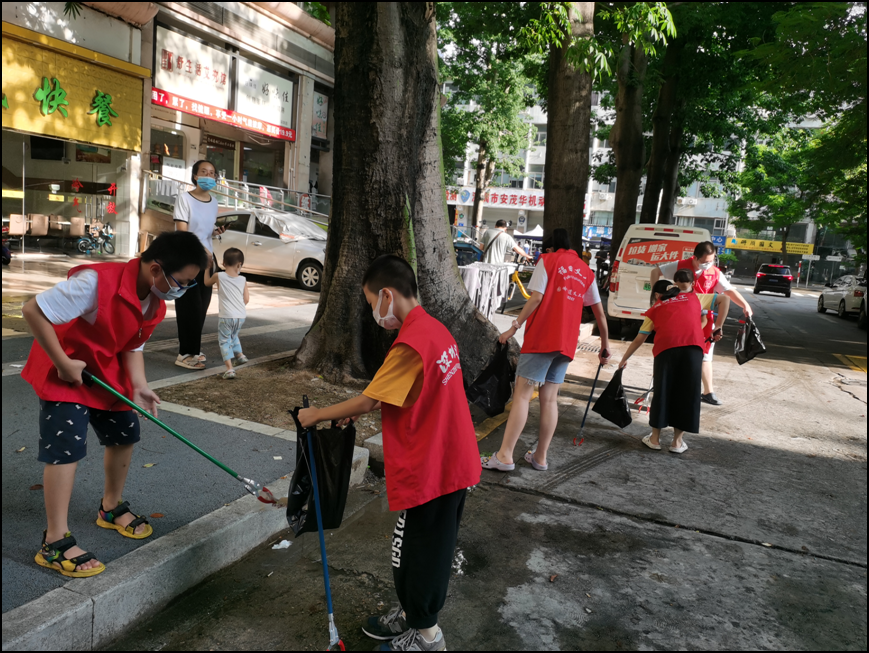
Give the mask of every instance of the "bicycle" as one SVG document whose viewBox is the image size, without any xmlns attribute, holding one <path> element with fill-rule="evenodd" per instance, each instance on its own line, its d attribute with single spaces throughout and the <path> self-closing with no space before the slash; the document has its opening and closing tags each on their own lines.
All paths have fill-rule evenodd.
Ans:
<svg viewBox="0 0 869 653">
<path fill-rule="evenodd" d="M 518 288 L 523 298 L 526 300 L 530 299 L 531 295 L 522 282 L 518 272 L 525 271 L 526 268 L 531 270 L 535 269 L 533 265 L 529 266 L 524 266 L 520 264 L 514 264 L 515 268 L 510 276 L 510 283 L 506 297 L 501 309 L 501 314 L 504 314 L 507 304 L 513 297 L 517 288 Z"/>
<path fill-rule="evenodd" d="M 110 225 L 106 225 L 105 229 L 101 228 L 91 229 L 86 235 L 79 238 L 76 244 L 76 249 L 83 254 L 89 254 L 93 251 L 99 251 L 108 254 L 113 254 L 115 250 L 113 240 L 114 236 Z"/>
</svg>

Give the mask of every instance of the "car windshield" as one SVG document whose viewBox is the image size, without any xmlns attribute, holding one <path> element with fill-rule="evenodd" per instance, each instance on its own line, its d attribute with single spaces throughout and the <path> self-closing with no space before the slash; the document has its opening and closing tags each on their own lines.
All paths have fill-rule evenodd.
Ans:
<svg viewBox="0 0 869 653">
<path fill-rule="evenodd" d="M 789 268 L 784 266 L 776 265 L 763 265 L 760 271 L 766 274 L 785 275 L 790 275 L 791 273 Z"/>
<path fill-rule="evenodd" d="M 256 216 L 259 220 L 273 230 L 283 238 L 292 239 L 302 238 L 311 240 L 326 241 L 326 232 L 315 223 L 297 214 L 260 211 L 256 211 Z"/>
</svg>

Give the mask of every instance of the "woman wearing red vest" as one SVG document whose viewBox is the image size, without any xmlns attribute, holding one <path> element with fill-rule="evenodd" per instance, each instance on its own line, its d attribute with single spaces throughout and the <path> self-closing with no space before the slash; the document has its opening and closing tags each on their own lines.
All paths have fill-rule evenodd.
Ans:
<svg viewBox="0 0 869 653">
<path fill-rule="evenodd" d="M 535 469 L 542 471 L 548 469 L 547 454 L 558 420 L 557 396 L 569 363 L 574 359 L 578 343 L 583 306 L 591 306 L 599 328 L 601 340 L 600 363 L 605 364 L 609 357 L 608 329 L 593 272 L 571 248 L 566 229 L 555 229 L 553 233 L 554 253 L 542 254 L 528 285 L 532 295 L 511 328 L 499 336 L 504 344 L 525 322 L 526 330 L 518 365 L 513 403 L 500 449 L 491 456 L 481 458 L 483 468 L 501 471 L 511 471 L 515 468 L 513 452 L 527 420 L 529 405 L 535 386 L 540 386 L 541 418 L 537 450 L 527 452 L 523 458 Z"/>
<path fill-rule="evenodd" d="M 363 631 L 374 639 L 391 642 L 380 650 L 445 650 L 444 636 L 438 626 L 438 614 L 445 603 L 459 524 L 461 519 L 467 488 L 479 483 L 480 475 L 477 441 L 465 394 L 457 344 L 446 327 L 426 312 L 417 302 L 417 282 L 410 264 L 395 255 L 378 256 L 363 276 L 363 290 L 376 322 L 387 330 L 401 329 L 384 362 L 362 395 L 331 407 L 302 409 L 297 417 L 304 428 L 322 421 L 356 419 L 360 414 L 381 408 L 384 462 L 389 508 L 399 512 L 391 547 L 394 582 L 400 604 L 384 616 L 371 616 L 363 625 Z"/>
<path fill-rule="evenodd" d="M 677 270 L 674 286 L 667 280 L 657 280 L 652 291 L 652 307 L 644 314 L 646 318 L 637 336 L 623 355 L 619 368 L 625 367 L 629 359 L 655 329 L 653 394 L 649 422 L 654 430 L 642 440 L 650 448 L 660 450 L 660 430 L 671 425 L 674 429 L 674 438 L 669 449 L 672 453 L 682 453 L 688 448 L 683 439 L 683 431 L 699 432 L 701 371 L 701 364 L 706 342 L 701 325 L 703 308 L 697 296 L 692 290 L 693 274 L 686 270 Z M 721 338 L 721 325 L 726 317 L 726 312 L 720 312 L 712 340 Z"/>
<path fill-rule="evenodd" d="M 103 572 L 106 566 L 77 546 L 68 526 L 68 509 L 78 461 L 86 456 L 88 423 L 92 426 L 104 448 L 105 486 L 97 517 L 97 524 L 132 539 L 142 539 L 154 532 L 145 519 L 131 512 L 122 495 L 135 441 L 139 441 L 139 424 L 136 414 L 103 389 L 82 385 L 82 371 L 86 369 L 156 415 L 157 396 L 148 387 L 144 369 L 143 346 L 166 313 L 165 300 L 177 298 L 187 289 L 208 261 L 194 233 L 161 234 L 141 256 L 126 263 L 105 263 L 73 267 L 67 280 L 27 301 L 22 310 L 35 339 L 22 374 L 40 399 L 38 460 L 44 463 L 44 495 L 48 524 L 35 562 L 69 577 L 87 577 Z"/>
</svg>

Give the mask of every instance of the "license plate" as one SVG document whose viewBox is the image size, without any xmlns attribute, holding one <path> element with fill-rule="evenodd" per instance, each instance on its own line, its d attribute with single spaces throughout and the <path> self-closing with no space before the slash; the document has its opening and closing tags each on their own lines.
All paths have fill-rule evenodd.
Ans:
<svg viewBox="0 0 869 653">
<path fill-rule="evenodd" d="M 645 282 L 643 288 L 644 291 L 651 291 L 651 283 L 649 282 Z"/>
</svg>

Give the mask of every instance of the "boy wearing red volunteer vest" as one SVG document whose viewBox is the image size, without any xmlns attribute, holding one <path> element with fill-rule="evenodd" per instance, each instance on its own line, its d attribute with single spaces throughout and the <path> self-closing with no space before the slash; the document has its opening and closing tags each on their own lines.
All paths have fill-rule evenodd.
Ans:
<svg viewBox="0 0 869 653">
<path fill-rule="evenodd" d="M 137 414 L 98 387 L 84 386 L 81 375 L 85 369 L 155 415 L 159 397 L 150 390 L 145 376 L 143 346 L 166 313 L 165 301 L 181 295 L 208 261 L 204 250 L 193 233 L 161 234 L 140 257 L 125 263 L 113 262 L 79 266 L 70 270 L 68 279 L 28 301 L 22 310 L 35 338 L 21 377 L 31 384 L 40 400 L 38 460 L 44 463 L 44 497 L 48 523 L 35 561 L 40 565 L 70 577 L 89 577 L 106 570 L 94 555 L 78 547 L 68 525 L 68 510 L 78 461 L 86 456 L 88 423 L 92 426 L 104 451 L 105 486 L 97 516 L 97 524 L 132 539 L 144 539 L 154 531 L 144 518 L 131 512 L 122 495 L 135 441 L 140 441 Z"/>
<path fill-rule="evenodd" d="M 717 248 L 711 241 L 704 241 L 695 246 L 693 257 L 669 263 L 653 268 L 651 275 L 651 283 L 653 287 L 660 278 L 674 278 L 677 269 L 687 269 L 695 275 L 694 292 L 699 295 L 714 294 L 724 294 L 744 310 L 745 315 L 750 318 L 753 312 L 747 301 L 730 283 L 714 264 Z M 701 402 L 717 406 L 724 404 L 715 395 L 713 384 L 712 363 L 714 344 L 704 353 L 702 365 L 702 387 Z"/>
<path fill-rule="evenodd" d="M 377 258 L 363 276 L 363 290 L 376 322 L 387 330 L 401 329 L 383 364 L 362 395 L 330 407 L 302 409 L 297 417 L 305 428 L 322 421 L 354 419 L 379 407 L 382 418 L 384 462 L 389 509 L 400 511 L 394 532 L 391 551 L 395 589 L 401 604 L 385 615 L 369 617 L 362 630 L 372 638 L 386 642 L 379 650 L 445 650 L 445 641 L 436 619 L 445 602 L 455 547 L 467 489 L 479 483 L 480 475 L 477 442 L 465 394 L 457 344 L 445 326 L 425 312 L 417 301 L 417 283 L 412 267 L 398 256 L 386 255 Z"/>
<path fill-rule="evenodd" d="M 659 441 L 661 429 L 671 425 L 674 430 L 674 437 L 669 450 L 680 455 L 688 448 L 683 439 L 684 431 L 695 433 L 699 432 L 701 369 L 703 353 L 709 344 L 701 324 L 702 306 L 697 294 L 692 291 L 694 276 L 691 270 L 681 269 L 675 273 L 675 286 L 666 280 L 658 280 L 652 290 L 652 305 L 644 314 L 645 320 L 637 336 L 623 355 L 619 367 L 623 369 L 632 355 L 646 340 L 653 329 L 656 333 L 653 348 L 654 363 L 652 404 L 648 421 L 653 431 L 642 440 L 645 445 L 656 450 L 662 449 Z M 712 342 L 721 339 L 721 328 L 728 312 L 720 311 L 710 337 Z"/>
<path fill-rule="evenodd" d="M 539 394 L 541 410 L 538 444 L 535 450 L 526 452 L 524 458 L 535 470 L 544 471 L 548 469 L 547 454 L 558 420 L 558 393 L 569 364 L 574 359 L 578 343 L 583 307 L 590 306 L 599 327 L 601 342 L 599 361 L 603 365 L 609 360 L 607 324 L 595 281 L 595 274 L 571 247 L 566 229 L 555 229 L 552 238 L 554 252 L 542 254 L 527 288 L 533 293 L 511 327 L 498 338 L 503 345 L 524 324 L 526 328 L 518 365 L 512 406 L 499 452 L 481 458 L 482 468 L 506 472 L 514 470 L 513 452 L 526 423 L 530 402 L 536 385 L 540 386 Z"/>
</svg>

